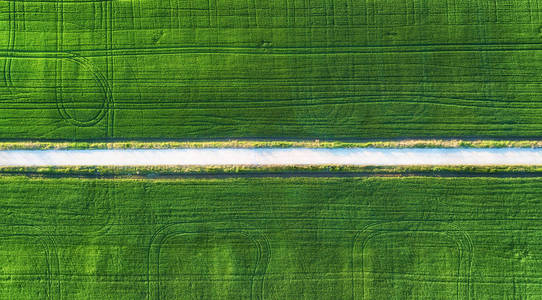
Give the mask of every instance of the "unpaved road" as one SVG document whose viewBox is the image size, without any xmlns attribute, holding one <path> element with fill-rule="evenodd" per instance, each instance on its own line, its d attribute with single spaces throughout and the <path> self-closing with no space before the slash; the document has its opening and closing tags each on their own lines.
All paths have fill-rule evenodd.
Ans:
<svg viewBox="0 0 542 300">
<path fill-rule="evenodd" d="M 369 166 L 391 166 L 408 165 L 412 166 L 429 165 L 523 165 L 527 166 L 542 165 L 542 149 L 508 148 L 484 149 L 439 148 L 427 149 L 384 149 L 368 148 L 346 149 L 316 149 L 298 148 L 280 149 L 276 148 L 254 149 L 234 149 L 230 148 L 214 149 L 200 149 L 135 150 L 30 150 L 0 151 L 0 166 L 26 166 L 30 167 L 45 166 L 160 166 L 165 165 L 180 166 L 185 165 L 204 166 L 249 165 L 261 166 L 270 165 L 278 166 L 297 165 L 346 165 Z"/>
</svg>

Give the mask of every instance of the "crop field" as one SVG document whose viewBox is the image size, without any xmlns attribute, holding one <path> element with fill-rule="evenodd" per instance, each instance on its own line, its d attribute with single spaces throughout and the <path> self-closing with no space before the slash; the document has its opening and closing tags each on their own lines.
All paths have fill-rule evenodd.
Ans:
<svg viewBox="0 0 542 300">
<path fill-rule="evenodd" d="M 423 0 L 281 0 L 273 1 L 251 0 L 155 0 L 151 1 L 57 0 L 37 1 L 7 0 L 0 2 L 0 97 L 0 139 L 46 139 L 77 140 L 199 138 L 295 138 L 347 139 L 417 137 L 440 137 L 520 138 L 539 137 L 542 129 L 542 32 L 542 0 L 497 1 Z"/>
<path fill-rule="evenodd" d="M 0 299 L 399 299 L 533 299 L 542 294 L 542 203 L 541 178 L 270 178 L 165 180 L 36 178 L 2 176 L 0 183 Z"/>
<path fill-rule="evenodd" d="M 473 0 L 3 0 L 0 9 L 0 150 L 29 149 L 314 148 L 540 148 L 542 144 L 542 0 L 479 1 Z M 10 159 L 0 171 L 0 300 L 39 299 L 148 299 L 542 299 L 542 167 L 518 159 L 523 165 L 473 166 L 412 166 L 412 162 L 399 166 L 306 165 L 224 166 L 218 161 L 197 167 L 192 164 L 117 168 L 108 165 L 68 167 L 66 156 L 57 165 L 28 163 L 22 152 L 1 152 Z"/>
</svg>

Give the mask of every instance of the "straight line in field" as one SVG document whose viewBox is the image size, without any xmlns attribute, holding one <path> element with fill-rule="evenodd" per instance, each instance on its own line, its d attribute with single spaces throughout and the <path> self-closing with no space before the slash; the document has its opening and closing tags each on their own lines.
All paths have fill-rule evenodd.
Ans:
<svg viewBox="0 0 542 300">
<path fill-rule="evenodd" d="M 58 59 L 76 57 L 81 56 L 85 57 L 118 56 L 143 55 L 178 54 L 250 54 L 273 55 L 292 55 L 296 54 L 307 55 L 354 54 L 410 53 L 439 52 L 483 52 L 494 51 L 498 52 L 521 51 L 538 51 L 542 50 L 542 44 L 536 43 L 502 43 L 498 44 L 486 43 L 459 43 L 455 44 L 419 44 L 385 45 L 346 46 L 324 47 L 274 47 L 270 48 L 258 47 L 243 47 L 199 46 L 159 47 L 131 48 L 91 49 L 86 49 L 75 51 L 51 51 L 29 50 L 20 50 L 0 51 L 0 57 L 17 58 L 49 58 Z"/>
</svg>

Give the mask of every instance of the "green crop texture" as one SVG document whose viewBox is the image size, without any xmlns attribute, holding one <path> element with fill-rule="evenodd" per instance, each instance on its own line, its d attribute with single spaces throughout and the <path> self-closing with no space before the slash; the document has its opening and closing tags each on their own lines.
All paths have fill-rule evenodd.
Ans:
<svg viewBox="0 0 542 300">
<path fill-rule="evenodd" d="M 467 0 L 400 1 L 396 0 L 285 0 L 275 1 L 253 0 L 80 0 L 37 1 L 7 0 L 0 3 L 0 139 L 62 139 L 66 140 L 105 139 L 231 138 L 348 139 L 414 137 L 443 137 L 518 138 L 539 137 L 542 129 L 542 13 L 540 0 L 495 1 Z"/>
<path fill-rule="evenodd" d="M 178 180 L 31 179 L 23 177 L 2 177 L 0 181 L 0 299 L 531 299 L 542 294 L 542 203 L 541 178 L 308 178 Z"/>
</svg>

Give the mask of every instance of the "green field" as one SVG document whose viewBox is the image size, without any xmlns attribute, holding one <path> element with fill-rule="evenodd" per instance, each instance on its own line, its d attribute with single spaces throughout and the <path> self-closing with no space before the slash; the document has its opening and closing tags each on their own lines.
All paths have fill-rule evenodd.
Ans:
<svg viewBox="0 0 542 300">
<path fill-rule="evenodd" d="M 31 1 L 8 0 L 0 2 L 0 39 L 3 45 L 0 54 L 0 139 L 61 139 L 65 140 L 106 139 L 205 139 L 224 138 L 347 139 L 425 137 L 527 138 L 540 136 L 542 128 L 542 72 L 542 1 L 377 0 L 356 1 L 352 0 L 216 1 L 159 0 L 153 1 L 103 0 Z"/>
<path fill-rule="evenodd" d="M 449 0 L 152 0 L 0 0 L 0 149 L 253 148 L 282 147 L 334 148 L 473 147 L 542 148 L 542 0 L 489 1 Z M 111 168 L 105 167 L 0 168 L 0 299 L 149 299 L 542 299 L 542 166 L 422 167 L 281 166 L 265 167 L 177 166 Z"/>
<path fill-rule="evenodd" d="M 542 294 L 542 195 L 540 178 L 308 178 L 176 180 L 33 179 L 9 176 L 0 178 L 0 299 L 422 299 L 535 299 Z"/>
</svg>

